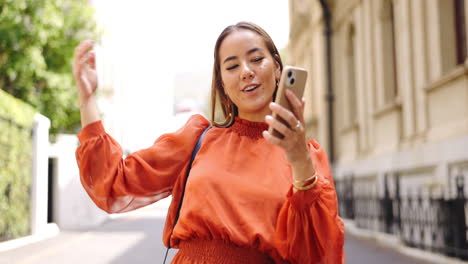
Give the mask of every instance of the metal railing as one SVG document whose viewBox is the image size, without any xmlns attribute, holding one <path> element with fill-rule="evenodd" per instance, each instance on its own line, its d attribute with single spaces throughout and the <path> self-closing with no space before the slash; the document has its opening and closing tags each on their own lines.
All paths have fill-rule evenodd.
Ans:
<svg viewBox="0 0 468 264">
<path fill-rule="evenodd" d="M 461 259 L 468 260 L 468 238 L 467 230 L 468 205 L 465 193 L 465 180 L 464 175 L 460 173 L 455 178 L 455 191 L 450 192 L 450 188 L 436 194 L 427 189 L 419 188 L 408 194 L 403 195 L 401 191 L 400 176 L 396 174 L 384 176 L 384 190 L 381 196 L 356 191 L 357 180 L 352 174 L 335 181 L 338 195 L 340 216 L 344 218 L 353 219 L 358 227 L 396 235 L 408 246 L 422 249 Z M 393 188 L 389 189 L 391 184 Z"/>
</svg>

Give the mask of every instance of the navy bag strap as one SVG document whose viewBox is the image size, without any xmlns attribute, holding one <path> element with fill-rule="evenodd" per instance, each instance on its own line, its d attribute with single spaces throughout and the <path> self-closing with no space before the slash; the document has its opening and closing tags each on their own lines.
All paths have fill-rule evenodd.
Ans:
<svg viewBox="0 0 468 264">
<path fill-rule="evenodd" d="M 211 125 L 206 128 L 198 139 L 193 151 L 191 157 L 187 170 L 186 175 L 185 174 L 186 179 L 182 191 L 180 201 L 175 218 L 173 228 L 176 226 L 179 216 L 183 201 L 183 198 L 185 193 L 185 189 L 187 182 L 188 176 L 189 176 L 192 165 L 193 162 L 201 146 L 202 141 L 205 135 L 212 126 Z M 165 264 L 169 249 L 171 248 L 170 243 L 170 238 L 169 240 L 169 247 L 167 248 L 163 263 Z M 172 232 L 171 235 L 172 237 Z"/>
</svg>

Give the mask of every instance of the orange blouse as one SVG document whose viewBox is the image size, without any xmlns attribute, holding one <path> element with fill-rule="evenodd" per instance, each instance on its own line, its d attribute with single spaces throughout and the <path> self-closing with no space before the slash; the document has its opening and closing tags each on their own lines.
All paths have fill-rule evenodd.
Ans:
<svg viewBox="0 0 468 264">
<path fill-rule="evenodd" d="M 311 190 L 292 192 L 292 172 L 282 149 L 267 142 L 262 136 L 262 131 L 269 127 L 266 123 L 252 122 L 237 118 L 230 128 L 211 128 L 204 137 L 201 147 L 193 163 L 187 185 L 180 217 L 171 237 L 171 227 L 164 229 L 164 243 L 171 241 L 171 246 L 177 248 L 180 241 L 199 240 L 220 240 L 243 247 L 253 248 L 267 254 L 278 263 L 344 263 L 344 225 L 337 212 L 337 199 L 326 153 L 315 140 L 307 142 L 319 180 Z M 126 212 L 150 204 L 170 195 L 174 195 L 173 203 L 180 195 L 181 188 L 177 183 L 185 174 L 194 147 L 200 135 L 210 123 L 201 115 L 193 115 L 184 127 L 173 133 L 162 135 L 151 147 L 134 153 L 123 159 L 120 145 L 106 133 L 100 121 L 87 125 L 78 136 L 81 143 L 76 152 L 82 185 L 98 207 L 109 213 Z M 168 214 L 168 222 L 173 220 L 177 208 L 172 204 Z M 188 263 L 180 259 L 179 263 Z"/>
</svg>

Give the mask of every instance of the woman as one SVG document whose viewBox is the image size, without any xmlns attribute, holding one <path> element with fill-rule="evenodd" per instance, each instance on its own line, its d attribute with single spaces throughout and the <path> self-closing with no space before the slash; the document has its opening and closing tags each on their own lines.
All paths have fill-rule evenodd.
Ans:
<svg viewBox="0 0 468 264">
<path fill-rule="evenodd" d="M 251 23 L 242 22 L 226 28 L 216 41 L 212 88 L 212 128 L 206 133 L 192 166 L 186 187 L 179 219 L 173 231 L 171 225 L 166 225 L 164 232 L 164 242 L 179 249 L 172 263 L 343 263 L 344 226 L 337 213 L 337 198 L 326 154 L 316 141 L 306 142 L 303 115 L 304 103 L 292 93 L 285 93 L 293 108 L 293 113 L 272 102 L 283 66 L 278 52 L 272 40 L 264 30 Z M 97 78 L 94 65 L 95 55 L 90 52 L 92 41 L 84 41 L 77 47 L 74 64 L 74 74 L 78 87 L 83 129 L 78 136 L 81 143 L 76 154 L 83 186 L 96 204 L 106 212 L 117 213 L 129 211 L 152 203 L 173 194 L 173 201 L 168 216 L 168 222 L 173 222 L 182 189 L 180 181 L 185 175 L 192 151 L 198 139 L 210 122 L 199 115 L 195 115 L 177 132 L 161 136 L 151 147 L 134 153 L 123 160 L 120 146 L 104 130 L 95 106 L 94 92 L 97 86 Z M 225 122 L 215 123 L 215 106 L 218 98 L 225 116 Z M 266 132 L 268 126 L 272 126 L 285 136 L 282 140 Z M 275 112 L 289 122 L 290 128 L 273 119 L 271 113 Z"/>
</svg>

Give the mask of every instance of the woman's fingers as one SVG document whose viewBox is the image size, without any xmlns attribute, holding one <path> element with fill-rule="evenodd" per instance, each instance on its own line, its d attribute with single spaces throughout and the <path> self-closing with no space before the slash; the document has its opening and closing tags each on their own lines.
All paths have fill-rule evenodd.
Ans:
<svg viewBox="0 0 468 264">
<path fill-rule="evenodd" d="M 286 89 L 286 96 L 292 107 L 291 111 L 275 103 L 270 103 L 270 109 L 286 121 L 290 129 L 294 130 L 298 125 L 298 120 L 303 127 L 305 122 L 303 114 L 305 102 L 300 100 L 292 91 Z"/>
<path fill-rule="evenodd" d="M 89 67 L 87 64 L 88 57 L 83 57 L 77 61 L 76 65 L 77 71 L 76 75 L 77 81 L 81 82 L 78 84 L 83 84 L 82 80 L 84 76 L 82 75 L 86 75 L 86 71 Z"/>
<path fill-rule="evenodd" d="M 304 105 L 305 101 L 299 99 L 291 90 L 287 89 L 285 93 L 287 98 L 290 103 L 292 107 L 293 112 L 296 118 L 302 123 L 304 123 L 303 113 L 304 111 Z"/>
<path fill-rule="evenodd" d="M 94 51 L 90 51 L 89 54 L 88 63 L 91 68 L 95 70 L 96 68 L 96 56 Z"/>
<path fill-rule="evenodd" d="M 94 42 L 90 40 L 85 40 L 78 45 L 75 50 L 75 55 L 73 63 L 73 69 L 74 77 L 76 81 L 78 88 L 81 100 L 84 100 L 88 97 L 93 94 L 96 89 L 97 85 L 96 64 L 96 57 L 95 53 L 91 49 L 93 48 Z"/>
<path fill-rule="evenodd" d="M 280 147 L 284 150 L 286 157 L 289 162 L 293 162 L 299 160 L 303 160 L 304 156 L 304 153 L 308 153 L 308 149 L 305 135 L 306 131 L 303 112 L 304 110 L 305 103 L 304 99 L 300 100 L 292 93 L 288 95 L 287 91 L 287 97 L 292 107 L 292 111 L 289 110 L 275 103 L 270 104 L 270 109 L 278 116 L 284 119 L 287 124 L 283 124 L 279 119 L 275 119 L 271 116 L 267 115 L 265 119 L 269 126 L 283 135 L 284 137 L 281 138 L 269 133 L 268 131 L 263 131 L 263 136 L 267 141 Z"/>
<path fill-rule="evenodd" d="M 305 141 L 305 124 L 303 112 L 306 100 L 297 98 L 291 91 L 287 90 L 286 95 L 292 107 L 291 111 L 282 106 L 275 103 L 270 103 L 270 110 L 287 123 L 285 124 L 281 121 L 270 116 L 266 116 L 265 120 L 270 127 L 282 134 L 284 138 L 277 137 L 265 131 L 263 136 L 271 143 L 278 145 L 283 148 L 288 152 L 294 153 L 297 146 L 301 146 Z"/>
<path fill-rule="evenodd" d="M 275 103 L 271 103 L 270 105 L 270 109 L 287 122 L 287 126 L 291 129 L 295 129 L 293 128 L 296 127 L 298 119 L 299 121 L 300 119 L 299 118 L 295 116 L 295 114 L 286 108 L 279 105 Z"/>
<path fill-rule="evenodd" d="M 94 42 L 90 40 L 85 40 L 80 43 L 75 49 L 75 53 L 73 65 L 73 71 L 75 78 L 75 79 L 79 79 L 80 74 L 83 66 L 84 65 L 83 60 L 84 58 L 84 60 L 88 59 L 88 52 L 93 46 Z"/>
<path fill-rule="evenodd" d="M 269 115 L 268 114 L 265 118 L 266 123 L 271 127 L 280 133 L 285 137 L 289 136 L 293 131 L 287 126 L 280 121 L 276 119 Z"/>
<path fill-rule="evenodd" d="M 80 58 L 82 57 L 93 47 L 94 43 L 92 40 L 83 40 L 75 49 L 75 58 L 81 59 Z"/>
</svg>

